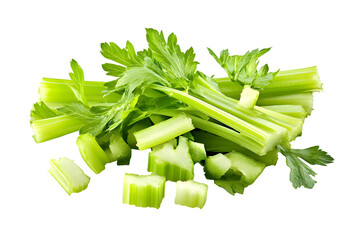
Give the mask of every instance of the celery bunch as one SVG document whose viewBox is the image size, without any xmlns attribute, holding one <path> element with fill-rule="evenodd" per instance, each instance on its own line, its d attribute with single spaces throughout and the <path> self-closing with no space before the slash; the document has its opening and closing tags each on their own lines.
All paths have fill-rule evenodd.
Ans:
<svg viewBox="0 0 360 240">
<path fill-rule="evenodd" d="M 326 165 L 332 162 L 333 158 L 317 146 L 304 149 L 292 149 L 290 143 L 301 135 L 304 121 L 311 114 L 313 102 L 313 92 L 321 91 L 322 87 L 316 67 L 270 72 L 267 64 L 259 67 L 259 58 L 271 48 L 250 50 L 243 55 L 230 55 L 228 50 L 223 50 L 218 57 L 210 48 L 209 53 L 225 71 L 227 78 L 214 78 L 199 71 L 193 47 L 183 52 L 178 44 L 176 35 L 172 33 L 166 39 L 163 33 L 153 29 L 146 29 L 147 48 L 141 51 L 136 51 L 133 45 L 128 41 L 123 49 L 113 42 L 101 44 L 101 54 L 113 63 L 102 64 L 106 74 L 116 78 L 111 82 L 97 82 L 85 81 L 84 71 L 75 60 L 71 61 L 70 79 L 43 78 L 39 88 L 40 101 L 34 104 L 31 114 L 30 124 L 34 131 L 34 139 L 38 144 L 76 131 L 80 133 L 77 142 L 81 155 L 91 170 L 97 174 L 105 170 L 105 165 L 116 161 L 118 165 L 129 165 L 132 149 L 144 150 L 151 149 L 148 158 L 148 171 L 154 174 L 149 176 L 126 175 L 124 181 L 124 203 L 145 207 L 159 207 L 164 196 L 165 180 L 178 181 L 177 188 L 176 204 L 202 208 L 206 202 L 207 185 L 194 182 L 194 164 L 198 163 L 204 166 L 205 176 L 231 194 L 241 193 L 257 179 L 267 166 L 276 164 L 279 152 L 286 157 L 286 162 L 290 169 L 290 180 L 295 188 L 301 187 L 312 188 L 316 182 L 313 178 L 315 172 L 306 164 L 317 165 Z M 86 188 L 88 181 L 84 175 L 81 183 L 71 183 L 74 173 L 85 174 L 69 163 L 59 166 L 60 162 L 52 162 L 51 172 L 68 193 L 81 191 Z M 71 174 L 62 178 L 62 172 Z"/>
</svg>

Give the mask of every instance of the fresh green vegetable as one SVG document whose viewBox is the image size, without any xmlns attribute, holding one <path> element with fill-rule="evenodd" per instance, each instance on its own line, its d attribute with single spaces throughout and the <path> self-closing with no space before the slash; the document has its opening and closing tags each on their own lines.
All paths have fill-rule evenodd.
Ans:
<svg viewBox="0 0 360 240">
<path fill-rule="evenodd" d="M 231 162 L 231 168 L 234 172 L 235 173 L 242 176 L 241 178 L 241 182 L 246 186 L 252 184 L 258 177 L 263 171 L 265 167 L 265 164 L 258 162 L 251 158 L 243 154 L 238 152 L 233 151 L 225 155 Z"/>
<path fill-rule="evenodd" d="M 74 161 L 64 157 L 57 160 L 54 159 L 50 160 L 51 168 L 50 166 L 49 172 L 70 196 L 73 193 L 78 193 L 86 189 L 88 186 L 90 179 L 83 171 L 78 165 L 76 165 Z"/>
<path fill-rule="evenodd" d="M 128 144 L 127 144 L 119 133 L 116 133 L 110 136 L 110 143 L 108 148 L 105 151 L 108 156 L 109 160 L 109 162 L 117 161 L 117 165 L 128 165 L 130 161 L 131 155 L 131 149 Z"/>
<path fill-rule="evenodd" d="M 76 143 L 77 143 L 80 153 L 83 159 L 89 167 L 94 173 L 98 174 L 104 170 L 106 164 L 112 161 L 112 160 L 104 151 L 100 146 L 96 140 L 95 137 L 88 133 L 84 134 L 81 134 L 78 138 Z"/>
<path fill-rule="evenodd" d="M 193 181 L 194 180 L 189 180 L 187 181 L 177 181 L 176 184 L 176 191 L 175 204 L 186 206 L 193 208 L 197 207 L 201 209 L 203 208 L 206 202 L 208 186 L 206 184 Z"/>
<path fill-rule="evenodd" d="M 131 156 L 131 149 L 145 150 L 151 148 L 148 160 L 148 171 L 160 175 L 140 176 L 126 173 L 124 181 L 124 203 L 140 206 L 160 207 L 161 201 L 164 196 L 164 180 L 177 181 L 186 181 L 194 178 L 194 164 L 198 162 L 203 165 L 207 178 L 214 179 L 214 183 L 233 195 L 237 193 L 243 194 L 245 188 L 252 184 L 267 166 L 277 164 L 279 152 L 286 157 L 286 162 L 290 169 L 290 180 L 295 188 L 301 187 L 312 188 L 316 182 L 312 177 L 316 174 L 306 163 L 326 166 L 334 160 L 317 146 L 304 149 L 292 149 L 290 143 L 301 135 L 304 121 L 313 109 L 313 93 L 323 90 L 316 67 L 272 72 L 267 64 L 259 67 L 259 58 L 271 48 L 250 50 L 243 55 L 230 55 L 228 50 L 222 50 L 219 57 L 209 48 L 210 53 L 226 72 L 227 78 L 213 78 L 199 71 L 193 48 L 182 51 L 173 32 L 166 39 L 163 33 L 152 29 L 146 29 L 147 48 L 141 51 L 136 51 L 134 46 L 128 41 L 123 49 L 113 42 L 101 44 L 101 54 L 112 63 L 102 64 L 107 75 L 115 77 L 113 81 L 106 82 L 95 82 L 85 81 L 85 75 L 81 66 L 74 60 L 70 61 L 71 70 L 69 74 L 70 80 L 50 78 L 43 78 L 39 88 L 40 101 L 34 104 L 31 114 L 30 124 L 34 131 L 35 142 L 44 142 L 76 131 L 80 133 L 77 142 L 81 155 L 89 167 L 96 173 L 103 171 L 106 164 L 115 161 L 120 165 L 129 165 Z M 205 186 L 191 181 L 179 184 L 179 192 L 176 202 L 188 206 L 202 208 L 206 198 Z M 69 185 L 66 178 L 61 178 L 63 170 L 57 162 L 52 169 L 57 179 L 68 193 L 82 190 Z M 83 177 L 83 172 L 73 170 L 70 177 Z"/>
<path fill-rule="evenodd" d="M 148 207 L 159 208 L 164 197 L 165 193 L 165 178 L 161 176 L 153 175 L 143 175 L 129 174 L 125 174 L 123 182 L 123 203 L 125 204 L 134 205 L 138 207 Z"/>
<path fill-rule="evenodd" d="M 194 164 L 189 151 L 188 140 L 184 137 L 180 136 L 178 142 L 179 140 L 177 147 L 174 149 L 173 143 L 169 142 L 163 144 L 158 148 L 149 153 L 148 162 L 148 171 L 156 174 L 162 176 L 166 177 L 166 180 L 175 181 L 179 180 L 184 181 L 193 179 L 194 175 Z"/>
<path fill-rule="evenodd" d="M 147 149 L 165 142 L 171 139 L 190 131 L 194 129 L 191 119 L 184 114 L 179 115 L 174 117 L 154 125 L 150 127 L 134 133 L 136 140 L 138 148 L 141 150 Z"/>
<path fill-rule="evenodd" d="M 206 156 L 207 158 L 205 147 L 203 143 L 200 143 L 189 140 L 188 145 L 189 143 L 189 151 L 192 159 L 194 163 L 200 162 L 201 160 L 205 160 Z"/>
<path fill-rule="evenodd" d="M 227 157 L 220 153 L 219 154 L 212 156 L 207 157 L 205 161 L 205 165 L 204 168 L 205 174 L 208 179 L 219 179 L 229 170 L 232 165 L 232 164 L 231 160 Z"/>
</svg>

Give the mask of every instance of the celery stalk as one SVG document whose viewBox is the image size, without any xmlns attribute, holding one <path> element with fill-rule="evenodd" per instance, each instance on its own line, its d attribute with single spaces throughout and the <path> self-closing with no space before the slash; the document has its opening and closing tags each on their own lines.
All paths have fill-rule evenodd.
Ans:
<svg viewBox="0 0 360 240">
<path fill-rule="evenodd" d="M 47 141 L 79 130 L 83 126 L 82 122 L 67 115 L 60 116 L 44 119 L 37 120 L 30 124 L 34 133 L 33 137 L 36 142 L 39 143 Z"/>
<path fill-rule="evenodd" d="M 73 193 L 78 193 L 86 189 L 88 186 L 90 179 L 83 171 L 79 166 L 75 164 L 73 160 L 64 157 L 57 160 L 54 159 L 50 160 L 51 168 L 50 166 L 49 172 L 69 195 Z"/>
<path fill-rule="evenodd" d="M 138 148 L 142 150 L 158 145 L 178 136 L 190 131 L 194 129 L 191 119 L 184 114 L 179 114 L 179 115 L 164 121 L 142 130 L 134 133 L 136 140 Z"/>
<path fill-rule="evenodd" d="M 83 159 L 94 173 L 98 174 L 104 170 L 105 169 L 105 165 L 110 162 L 108 155 L 107 155 L 97 142 L 95 138 L 95 137 L 88 133 L 84 134 L 81 134 L 78 138 L 76 143 L 77 143 L 80 153 Z"/>
</svg>

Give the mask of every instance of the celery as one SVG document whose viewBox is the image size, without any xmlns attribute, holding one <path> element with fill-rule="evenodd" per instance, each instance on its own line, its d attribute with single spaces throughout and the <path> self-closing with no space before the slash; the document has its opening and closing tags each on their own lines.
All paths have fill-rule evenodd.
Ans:
<svg viewBox="0 0 360 240">
<path fill-rule="evenodd" d="M 126 141 L 130 147 L 130 148 L 134 149 L 138 149 L 136 145 L 136 140 L 134 134 L 134 133 L 149 127 L 152 125 L 149 119 L 147 118 L 146 118 L 142 120 L 137 122 L 130 127 L 127 131 L 127 137 Z"/>
<path fill-rule="evenodd" d="M 265 155 L 261 156 L 237 144 L 226 139 L 212 134 L 207 132 L 201 131 L 194 131 L 192 133 L 195 139 L 195 141 L 203 143 L 207 152 L 224 153 L 228 152 L 235 151 L 239 152 L 252 158 L 257 161 L 261 162 L 268 166 L 271 165 L 276 165 L 278 158 L 278 151 L 275 149 L 269 152 Z"/>
<path fill-rule="evenodd" d="M 225 155 L 227 158 L 231 160 L 231 169 L 236 173 L 241 174 L 241 182 L 246 186 L 251 184 L 255 181 L 265 168 L 265 164 L 258 162 L 251 158 L 245 155 L 238 152 L 233 151 Z"/>
<path fill-rule="evenodd" d="M 287 95 L 295 93 L 306 92 L 317 92 L 322 90 L 322 85 L 319 79 L 318 71 L 316 66 L 305 68 L 283 71 L 279 71 L 273 80 L 266 86 L 260 91 L 260 98 L 267 96 Z M 216 81 L 220 89 L 224 94 L 233 98 L 238 99 L 240 95 L 242 90 L 242 86 L 235 82 L 233 82 L 228 78 L 217 78 Z"/>
<path fill-rule="evenodd" d="M 301 105 L 271 105 L 267 106 L 262 106 L 262 108 L 271 110 L 282 114 L 297 118 L 301 119 L 305 119 L 306 118 L 308 114 L 305 110 Z"/>
<path fill-rule="evenodd" d="M 207 185 L 203 183 L 199 183 L 192 180 L 188 180 L 190 181 L 177 181 L 176 186 L 176 191 L 175 204 L 186 206 L 193 208 L 197 207 L 201 209 L 203 208 L 206 202 L 208 186 Z"/>
<path fill-rule="evenodd" d="M 192 159 L 194 163 L 199 162 L 205 159 L 206 157 L 206 152 L 205 147 L 203 143 L 200 143 L 189 140 L 188 143 L 189 147 L 189 151 Z"/>
<path fill-rule="evenodd" d="M 77 143 L 80 153 L 83 159 L 94 173 L 98 174 L 104 170 L 105 168 L 105 164 L 109 163 L 111 161 L 108 156 L 96 141 L 95 137 L 88 133 L 86 134 L 81 134 L 78 138 L 76 143 Z"/>
<path fill-rule="evenodd" d="M 79 130 L 83 126 L 82 122 L 67 115 L 61 115 L 63 116 L 58 116 L 50 118 L 37 120 L 32 122 L 31 126 L 34 132 L 33 139 L 38 143 L 44 142 L 55 138 L 60 137 L 65 135 Z"/>
<path fill-rule="evenodd" d="M 142 150 L 158 145 L 178 136 L 194 129 L 194 127 L 192 124 L 191 119 L 184 114 L 180 114 L 165 121 L 159 123 L 147 128 L 140 131 L 134 133 L 137 143 L 138 149 Z"/>
<path fill-rule="evenodd" d="M 207 157 L 205 161 L 205 165 L 204 169 L 206 177 L 209 179 L 220 179 L 230 168 L 232 164 L 231 160 L 227 157 L 220 153 L 219 154 L 212 156 Z"/>
<path fill-rule="evenodd" d="M 126 173 L 123 182 L 123 203 L 125 204 L 134 205 L 138 207 L 148 207 L 159 208 L 164 197 L 165 193 L 165 178 L 160 176 L 154 175 L 142 175 L 130 174 Z"/>
<path fill-rule="evenodd" d="M 57 160 L 54 159 L 50 160 L 51 168 L 50 166 L 49 172 L 69 195 L 73 193 L 78 193 L 86 189 L 88 186 L 90 179 L 83 171 L 80 167 L 75 164 L 73 160 L 64 157 Z"/>
<path fill-rule="evenodd" d="M 179 138 L 177 147 L 174 149 L 173 143 L 169 142 L 165 143 L 160 147 L 155 149 L 149 153 L 148 160 L 148 171 L 156 174 L 162 176 L 166 177 L 166 180 L 175 181 L 181 180 L 183 181 L 193 179 L 194 175 L 194 164 L 189 151 L 188 140 L 184 137 L 180 136 Z"/>
<path fill-rule="evenodd" d="M 119 133 L 116 133 L 112 135 L 111 134 L 109 146 L 105 151 L 108 156 L 109 160 L 109 162 L 117 161 L 117 165 L 128 165 L 130 161 L 131 155 L 131 149 L 128 144 L 124 141 L 122 137 Z"/>
</svg>

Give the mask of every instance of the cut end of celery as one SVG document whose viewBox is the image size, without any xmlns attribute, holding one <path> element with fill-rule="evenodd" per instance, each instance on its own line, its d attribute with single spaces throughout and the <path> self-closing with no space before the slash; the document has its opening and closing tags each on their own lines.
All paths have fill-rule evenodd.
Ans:
<svg viewBox="0 0 360 240">
<path fill-rule="evenodd" d="M 88 186 L 90 179 L 83 171 L 78 165 L 76 165 L 74 161 L 64 157 L 57 160 L 54 159 L 50 160 L 51 168 L 50 166 L 49 172 L 70 196 L 73 193 L 78 193 L 86 189 Z"/>
<path fill-rule="evenodd" d="M 232 164 L 230 159 L 224 155 L 220 153 L 218 154 L 213 156 L 207 157 L 205 161 L 205 165 L 204 169 L 206 177 L 210 179 L 219 179 L 230 169 L 231 165 Z"/>
<path fill-rule="evenodd" d="M 127 165 L 130 163 L 131 155 L 131 149 L 127 143 L 123 140 L 122 136 L 118 133 L 114 133 L 110 138 L 110 141 L 109 148 L 105 151 L 108 156 L 109 163 L 112 162 L 117 161 L 117 165 Z"/>
<path fill-rule="evenodd" d="M 144 150 L 155 146 L 163 143 L 169 140 L 181 135 L 194 129 L 191 118 L 188 117 L 184 114 L 180 114 L 176 116 L 169 119 L 156 124 L 150 127 L 134 133 L 136 139 L 137 145 L 140 150 Z"/>
<path fill-rule="evenodd" d="M 194 164 L 189 152 L 188 140 L 184 137 L 180 136 L 178 145 L 175 149 L 172 141 L 162 144 L 162 146 L 156 147 L 153 151 L 149 153 L 148 164 L 148 171 L 156 174 L 162 176 L 166 177 L 166 180 L 175 181 L 181 180 L 182 181 L 193 179 L 194 175 Z"/>
<path fill-rule="evenodd" d="M 83 159 L 94 173 L 98 174 L 104 170 L 105 168 L 105 164 L 109 162 L 109 158 L 107 154 L 105 152 L 100 146 L 96 140 L 95 137 L 88 133 L 84 134 L 81 134 L 78 138 L 76 143 L 77 143 L 80 153 Z"/>
<path fill-rule="evenodd" d="M 189 140 L 189 142 L 188 140 L 190 154 L 193 161 L 195 163 L 199 162 L 205 159 L 206 159 L 207 155 L 206 153 L 205 146 L 203 143 L 200 143 Z"/>
<path fill-rule="evenodd" d="M 263 171 L 265 167 L 265 164 L 257 161 L 245 155 L 234 151 L 224 155 L 231 160 L 231 169 L 236 173 L 241 174 L 241 182 L 246 186 L 252 184 L 258 177 Z"/>
<path fill-rule="evenodd" d="M 143 175 L 129 174 L 125 174 L 123 185 L 123 203 L 126 204 L 133 205 L 139 207 L 148 207 L 159 208 L 164 197 L 165 193 L 165 177 L 160 176 L 156 175 Z"/>
<path fill-rule="evenodd" d="M 239 105 L 240 105 L 246 108 L 253 108 L 255 105 L 259 96 L 259 91 L 252 88 L 248 85 L 245 85 L 242 91 L 240 96 Z"/>
<path fill-rule="evenodd" d="M 178 181 L 176 184 L 176 191 L 175 204 L 181 205 L 193 208 L 197 207 L 201 209 L 203 208 L 206 202 L 207 196 L 208 187 L 207 185 L 203 183 L 199 183 L 191 180 L 183 182 L 184 181 Z"/>
</svg>

